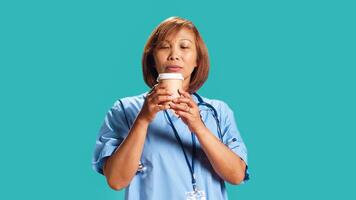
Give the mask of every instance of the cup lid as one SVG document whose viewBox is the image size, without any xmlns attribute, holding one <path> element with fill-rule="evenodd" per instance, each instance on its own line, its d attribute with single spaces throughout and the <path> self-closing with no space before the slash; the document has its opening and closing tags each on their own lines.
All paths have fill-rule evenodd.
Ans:
<svg viewBox="0 0 356 200">
<path fill-rule="evenodd" d="M 184 78 L 182 74 L 180 73 L 161 73 L 157 78 L 157 82 L 161 81 L 159 80 L 169 79 L 173 79 L 184 80 Z"/>
</svg>

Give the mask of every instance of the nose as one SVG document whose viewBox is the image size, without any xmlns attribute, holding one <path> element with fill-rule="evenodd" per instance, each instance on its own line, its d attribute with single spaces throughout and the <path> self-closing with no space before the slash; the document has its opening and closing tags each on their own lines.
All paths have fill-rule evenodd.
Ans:
<svg viewBox="0 0 356 200">
<path fill-rule="evenodd" d="M 175 55 L 171 55 L 170 57 L 169 55 L 169 59 L 170 61 L 179 60 L 179 57 Z"/>
<path fill-rule="evenodd" d="M 179 53 L 178 54 L 177 50 L 172 49 L 168 58 L 168 60 L 172 61 L 177 60 L 181 59 L 180 58 Z"/>
</svg>

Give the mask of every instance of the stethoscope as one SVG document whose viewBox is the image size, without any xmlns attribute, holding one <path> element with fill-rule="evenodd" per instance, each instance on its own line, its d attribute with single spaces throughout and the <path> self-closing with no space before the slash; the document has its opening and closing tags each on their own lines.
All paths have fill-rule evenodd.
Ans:
<svg viewBox="0 0 356 200">
<path fill-rule="evenodd" d="M 221 142 L 223 142 L 223 136 L 221 132 L 221 128 L 219 118 L 218 120 L 218 115 L 216 110 L 211 104 L 207 103 L 203 100 L 201 96 L 196 93 L 193 93 L 194 96 L 198 99 L 199 103 L 198 104 L 197 103 L 198 107 L 203 106 L 207 107 L 212 112 L 212 116 L 213 116 L 216 122 L 217 126 L 217 130 L 218 136 Z"/>
<path fill-rule="evenodd" d="M 193 94 L 198 100 L 198 107 L 204 106 L 208 108 L 211 112 L 213 117 L 214 118 L 217 125 L 217 131 L 220 141 L 224 143 L 223 140 L 223 136 L 224 136 L 221 131 L 220 121 L 219 121 L 217 112 L 215 108 L 210 104 L 204 101 L 202 97 L 198 94 L 197 93 L 193 93 Z M 166 116 L 169 120 L 171 126 L 179 143 L 181 143 L 180 139 L 176 130 L 171 119 L 170 118 L 167 111 L 164 111 L 166 115 Z M 145 169 L 145 167 L 140 161 L 139 165 L 138 172 L 143 172 Z M 195 138 L 196 137 L 192 137 L 193 146 L 195 146 Z M 228 143 L 234 142 L 238 139 L 234 138 Z M 194 162 L 192 162 L 193 167 L 194 169 Z M 185 156 L 187 160 L 187 156 L 185 154 Z M 193 136 L 193 134 L 191 135 Z M 192 174 L 194 174 L 193 172 Z"/>
</svg>

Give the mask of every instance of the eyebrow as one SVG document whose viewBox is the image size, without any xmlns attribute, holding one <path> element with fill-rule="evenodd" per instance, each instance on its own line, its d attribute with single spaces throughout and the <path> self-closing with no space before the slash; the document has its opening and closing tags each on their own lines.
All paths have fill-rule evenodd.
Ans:
<svg viewBox="0 0 356 200">
<path fill-rule="evenodd" d="M 179 41 L 185 40 L 190 41 L 188 42 L 194 43 L 189 39 L 182 39 Z"/>
<path fill-rule="evenodd" d="M 194 43 L 189 39 L 188 39 L 182 38 L 184 39 L 180 39 L 179 41 L 186 40 L 192 43 Z M 169 41 L 165 39 L 166 40 L 161 41 L 164 42 L 171 42 Z"/>
</svg>

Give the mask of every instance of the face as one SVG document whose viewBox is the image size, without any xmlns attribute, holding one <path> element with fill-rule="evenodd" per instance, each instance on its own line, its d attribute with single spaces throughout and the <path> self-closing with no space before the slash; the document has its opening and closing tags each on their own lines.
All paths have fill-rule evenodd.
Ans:
<svg viewBox="0 0 356 200">
<path fill-rule="evenodd" d="M 158 73 L 181 73 L 186 80 L 190 80 L 190 76 L 194 69 L 197 65 L 197 53 L 195 41 L 195 37 L 194 33 L 190 30 L 186 28 L 182 28 L 182 29 L 175 33 L 169 35 L 158 45 L 153 54 L 156 66 L 155 66 Z"/>
</svg>

